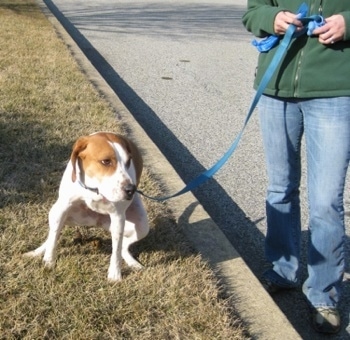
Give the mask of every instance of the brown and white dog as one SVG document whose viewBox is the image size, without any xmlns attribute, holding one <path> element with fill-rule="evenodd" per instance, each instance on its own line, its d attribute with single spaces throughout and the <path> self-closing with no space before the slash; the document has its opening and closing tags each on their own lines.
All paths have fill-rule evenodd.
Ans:
<svg viewBox="0 0 350 340">
<path fill-rule="evenodd" d="M 45 242 L 38 248 L 26 254 L 28 256 L 38 256 L 44 254 L 43 260 L 47 267 L 53 267 L 55 263 L 55 257 L 58 239 L 64 225 L 100 226 L 111 232 L 112 244 L 112 251 L 108 273 L 108 279 L 112 281 L 121 280 L 121 260 L 124 259 L 128 265 L 137 268 L 143 267 L 129 252 L 129 245 L 145 237 L 148 233 L 149 229 L 146 211 L 136 190 L 139 183 L 143 165 L 140 153 L 134 144 L 125 137 L 110 132 L 99 132 L 94 134 L 79 138 L 74 145 L 70 160 L 63 175 L 60 186 L 58 199 L 52 207 L 49 214 L 49 233 Z"/>
</svg>

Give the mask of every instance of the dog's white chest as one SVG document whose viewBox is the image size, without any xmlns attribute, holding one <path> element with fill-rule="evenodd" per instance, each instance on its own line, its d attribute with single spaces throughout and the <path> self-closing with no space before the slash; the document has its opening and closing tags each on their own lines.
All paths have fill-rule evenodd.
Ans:
<svg viewBox="0 0 350 340">
<path fill-rule="evenodd" d="M 85 202 L 86 206 L 92 210 L 93 211 L 102 214 L 108 214 L 115 213 L 116 209 L 116 205 L 104 199 L 102 199 L 97 201 L 93 200 L 86 200 Z"/>
<path fill-rule="evenodd" d="M 95 226 L 102 227 L 109 230 L 110 222 L 110 217 L 108 212 L 104 212 L 107 210 L 105 206 L 103 206 L 104 209 L 97 210 L 87 205 L 83 200 L 79 202 L 75 202 L 71 207 L 68 212 L 66 220 L 66 224 L 71 225 L 91 226 Z"/>
</svg>

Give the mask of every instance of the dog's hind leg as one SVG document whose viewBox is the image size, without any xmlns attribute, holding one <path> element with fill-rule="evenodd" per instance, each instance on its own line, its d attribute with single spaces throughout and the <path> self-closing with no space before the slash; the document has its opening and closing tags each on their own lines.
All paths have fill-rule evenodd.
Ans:
<svg viewBox="0 0 350 340">
<path fill-rule="evenodd" d="M 129 250 L 129 246 L 139 240 L 138 239 L 135 232 L 130 236 L 126 237 L 126 236 L 123 237 L 122 252 L 122 257 L 127 264 L 129 266 L 136 269 L 142 269 L 143 265 L 137 260 L 133 257 Z"/>
<path fill-rule="evenodd" d="M 52 267 L 55 265 L 56 255 L 56 250 L 59 237 L 63 227 L 65 223 L 68 212 L 68 204 L 62 204 L 59 199 L 52 207 L 49 213 L 49 233 L 47 239 L 44 244 L 45 244 L 45 251 L 43 259 L 46 267 Z"/>
<path fill-rule="evenodd" d="M 45 254 L 43 259 L 45 266 L 49 267 L 53 267 L 55 263 L 55 256 L 58 238 L 63 227 L 67 213 L 67 209 L 62 209 L 62 205 L 58 200 L 52 207 L 49 214 L 49 234 L 45 242 L 40 246 L 34 250 L 26 253 L 25 252 L 24 256 L 32 257 L 36 257 Z"/>
<path fill-rule="evenodd" d="M 44 254 L 46 247 L 46 242 L 44 242 L 41 246 L 32 251 L 30 251 L 26 253 L 22 254 L 25 256 L 30 257 L 36 257 L 41 255 Z"/>
</svg>

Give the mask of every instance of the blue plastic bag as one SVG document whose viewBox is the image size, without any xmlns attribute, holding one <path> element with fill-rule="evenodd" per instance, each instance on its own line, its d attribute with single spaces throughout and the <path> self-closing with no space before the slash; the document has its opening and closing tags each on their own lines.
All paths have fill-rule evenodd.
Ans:
<svg viewBox="0 0 350 340">
<path fill-rule="evenodd" d="M 319 27 L 325 24 L 324 18 L 320 15 L 315 15 L 306 17 L 308 11 L 308 7 L 306 3 L 303 3 L 299 8 L 297 14 L 298 19 L 304 24 L 304 29 L 296 33 L 294 37 L 298 37 L 305 33 L 309 36 L 311 36 L 314 30 Z M 278 35 L 271 35 L 259 41 L 255 39 L 251 43 L 257 48 L 259 52 L 263 53 L 268 51 L 274 47 L 278 45 L 279 42 L 282 37 Z"/>
</svg>

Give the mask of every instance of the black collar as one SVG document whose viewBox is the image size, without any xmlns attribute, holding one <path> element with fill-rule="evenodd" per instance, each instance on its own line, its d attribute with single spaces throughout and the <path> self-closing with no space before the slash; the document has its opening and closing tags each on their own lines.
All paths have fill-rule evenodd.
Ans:
<svg viewBox="0 0 350 340">
<path fill-rule="evenodd" d="M 83 182 L 79 180 L 78 182 L 83 188 L 91 191 L 94 192 L 99 195 L 99 191 L 98 188 L 93 188 L 86 186 Z"/>
</svg>

